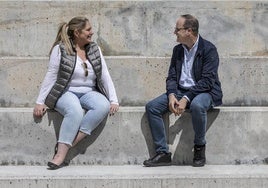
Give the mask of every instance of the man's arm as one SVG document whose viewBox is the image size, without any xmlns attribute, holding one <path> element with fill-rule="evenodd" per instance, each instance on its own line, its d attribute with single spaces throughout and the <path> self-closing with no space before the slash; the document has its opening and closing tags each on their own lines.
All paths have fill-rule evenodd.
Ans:
<svg viewBox="0 0 268 188">
<path fill-rule="evenodd" d="M 178 57 L 177 58 L 178 54 L 178 51 L 177 53 L 178 46 L 175 46 L 173 50 L 173 52 L 170 65 L 169 67 L 168 76 L 166 80 L 166 91 L 168 96 L 172 93 L 177 93 L 178 82 L 177 77 L 178 77 L 177 74 L 176 64 Z"/>
</svg>

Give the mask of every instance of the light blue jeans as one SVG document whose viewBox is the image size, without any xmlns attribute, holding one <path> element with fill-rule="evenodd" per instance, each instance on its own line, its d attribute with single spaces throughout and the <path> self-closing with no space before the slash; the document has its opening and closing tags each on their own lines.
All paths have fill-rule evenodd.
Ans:
<svg viewBox="0 0 268 188">
<path fill-rule="evenodd" d="M 169 102 L 167 94 L 163 94 L 158 97 L 150 101 L 146 104 L 146 111 L 155 147 L 156 153 L 161 151 L 165 152 L 169 152 L 167 141 L 165 128 L 163 118 L 162 116 L 170 110 L 168 106 Z M 192 117 L 192 121 L 193 127 L 195 133 L 194 144 L 198 145 L 202 145 L 206 144 L 205 136 L 206 132 L 207 116 L 207 112 L 213 105 L 212 98 L 210 94 L 206 93 L 203 93 L 196 96 L 187 107 L 190 108 L 190 112 Z M 183 96 L 183 92 L 179 91 L 176 97 L 179 101 Z"/>
<path fill-rule="evenodd" d="M 110 103 L 104 95 L 99 92 L 95 91 L 91 91 L 85 94 L 79 93 L 75 93 L 67 91 L 59 98 L 56 104 L 55 110 L 59 112 L 63 116 L 63 120 L 60 129 L 58 142 L 67 144 L 71 146 L 78 132 L 80 131 L 86 134 L 90 135 L 93 130 L 101 123 L 108 114 L 110 107 Z M 86 109 L 86 114 L 85 112 Z"/>
</svg>

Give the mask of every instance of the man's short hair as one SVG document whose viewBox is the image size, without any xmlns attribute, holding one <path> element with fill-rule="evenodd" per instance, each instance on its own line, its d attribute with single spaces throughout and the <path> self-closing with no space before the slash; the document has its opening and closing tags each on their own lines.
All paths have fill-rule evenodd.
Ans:
<svg viewBox="0 0 268 188">
<path fill-rule="evenodd" d="M 199 23 L 197 19 L 193 16 L 189 14 L 184 14 L 186 15 L 181 15 L 181 17 L 185 19 L 184 26 L 182 27 L 189 29 L 187 28 L 191 28 L 192 30 L 194 35 L 197 36 L 198 34 L 199 27 Z"/>
</svg>

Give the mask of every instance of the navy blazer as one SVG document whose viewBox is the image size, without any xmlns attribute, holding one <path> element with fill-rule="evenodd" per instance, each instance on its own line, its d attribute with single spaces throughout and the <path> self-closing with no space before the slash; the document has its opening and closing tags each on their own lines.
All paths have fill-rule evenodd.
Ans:
<svg viewBox="0 0 268 188">
<path fill-rule="evenodd" d="M 215 46 L 210 42 L 206 40 L 199 36 L 198 48 L 194 59 L 193 66 L 193 78 L 195 82 L 195 86 L 192 86 L 185 94 L 191 101 L 196 96 L 201 93 L 207 93 L 211 94 L 213 101 L 215 106 L 222 104 L 222 98 L 223 96 L 221 88 L 221 84 L 219 80 L 218 73 L 219 59 L 217 50 Z M 179 88 L 179 82 L 181 74 L 182 65 L 184 61 L 184 49 L 180 43 L 174 47 L 170 65 L 167 79 L 166 80 L 166 86 L 167 96 L 171 93 L 176 93 Z"/>
</svg>

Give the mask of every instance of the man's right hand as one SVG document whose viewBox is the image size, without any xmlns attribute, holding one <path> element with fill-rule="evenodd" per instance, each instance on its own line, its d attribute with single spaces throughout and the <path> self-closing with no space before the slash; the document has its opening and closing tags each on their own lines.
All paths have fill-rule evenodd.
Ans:
<svg viewBox="0 0 268 188">
<path fill-rule="evenodd" d="M 179 106 L 179 101 L 177 99 L 174 94 L 169 94 L 168 99 L 169 97 L 169 110 L 176 115 L 178 115 L 177 108 L 178 104 Z"/>
</svg>

